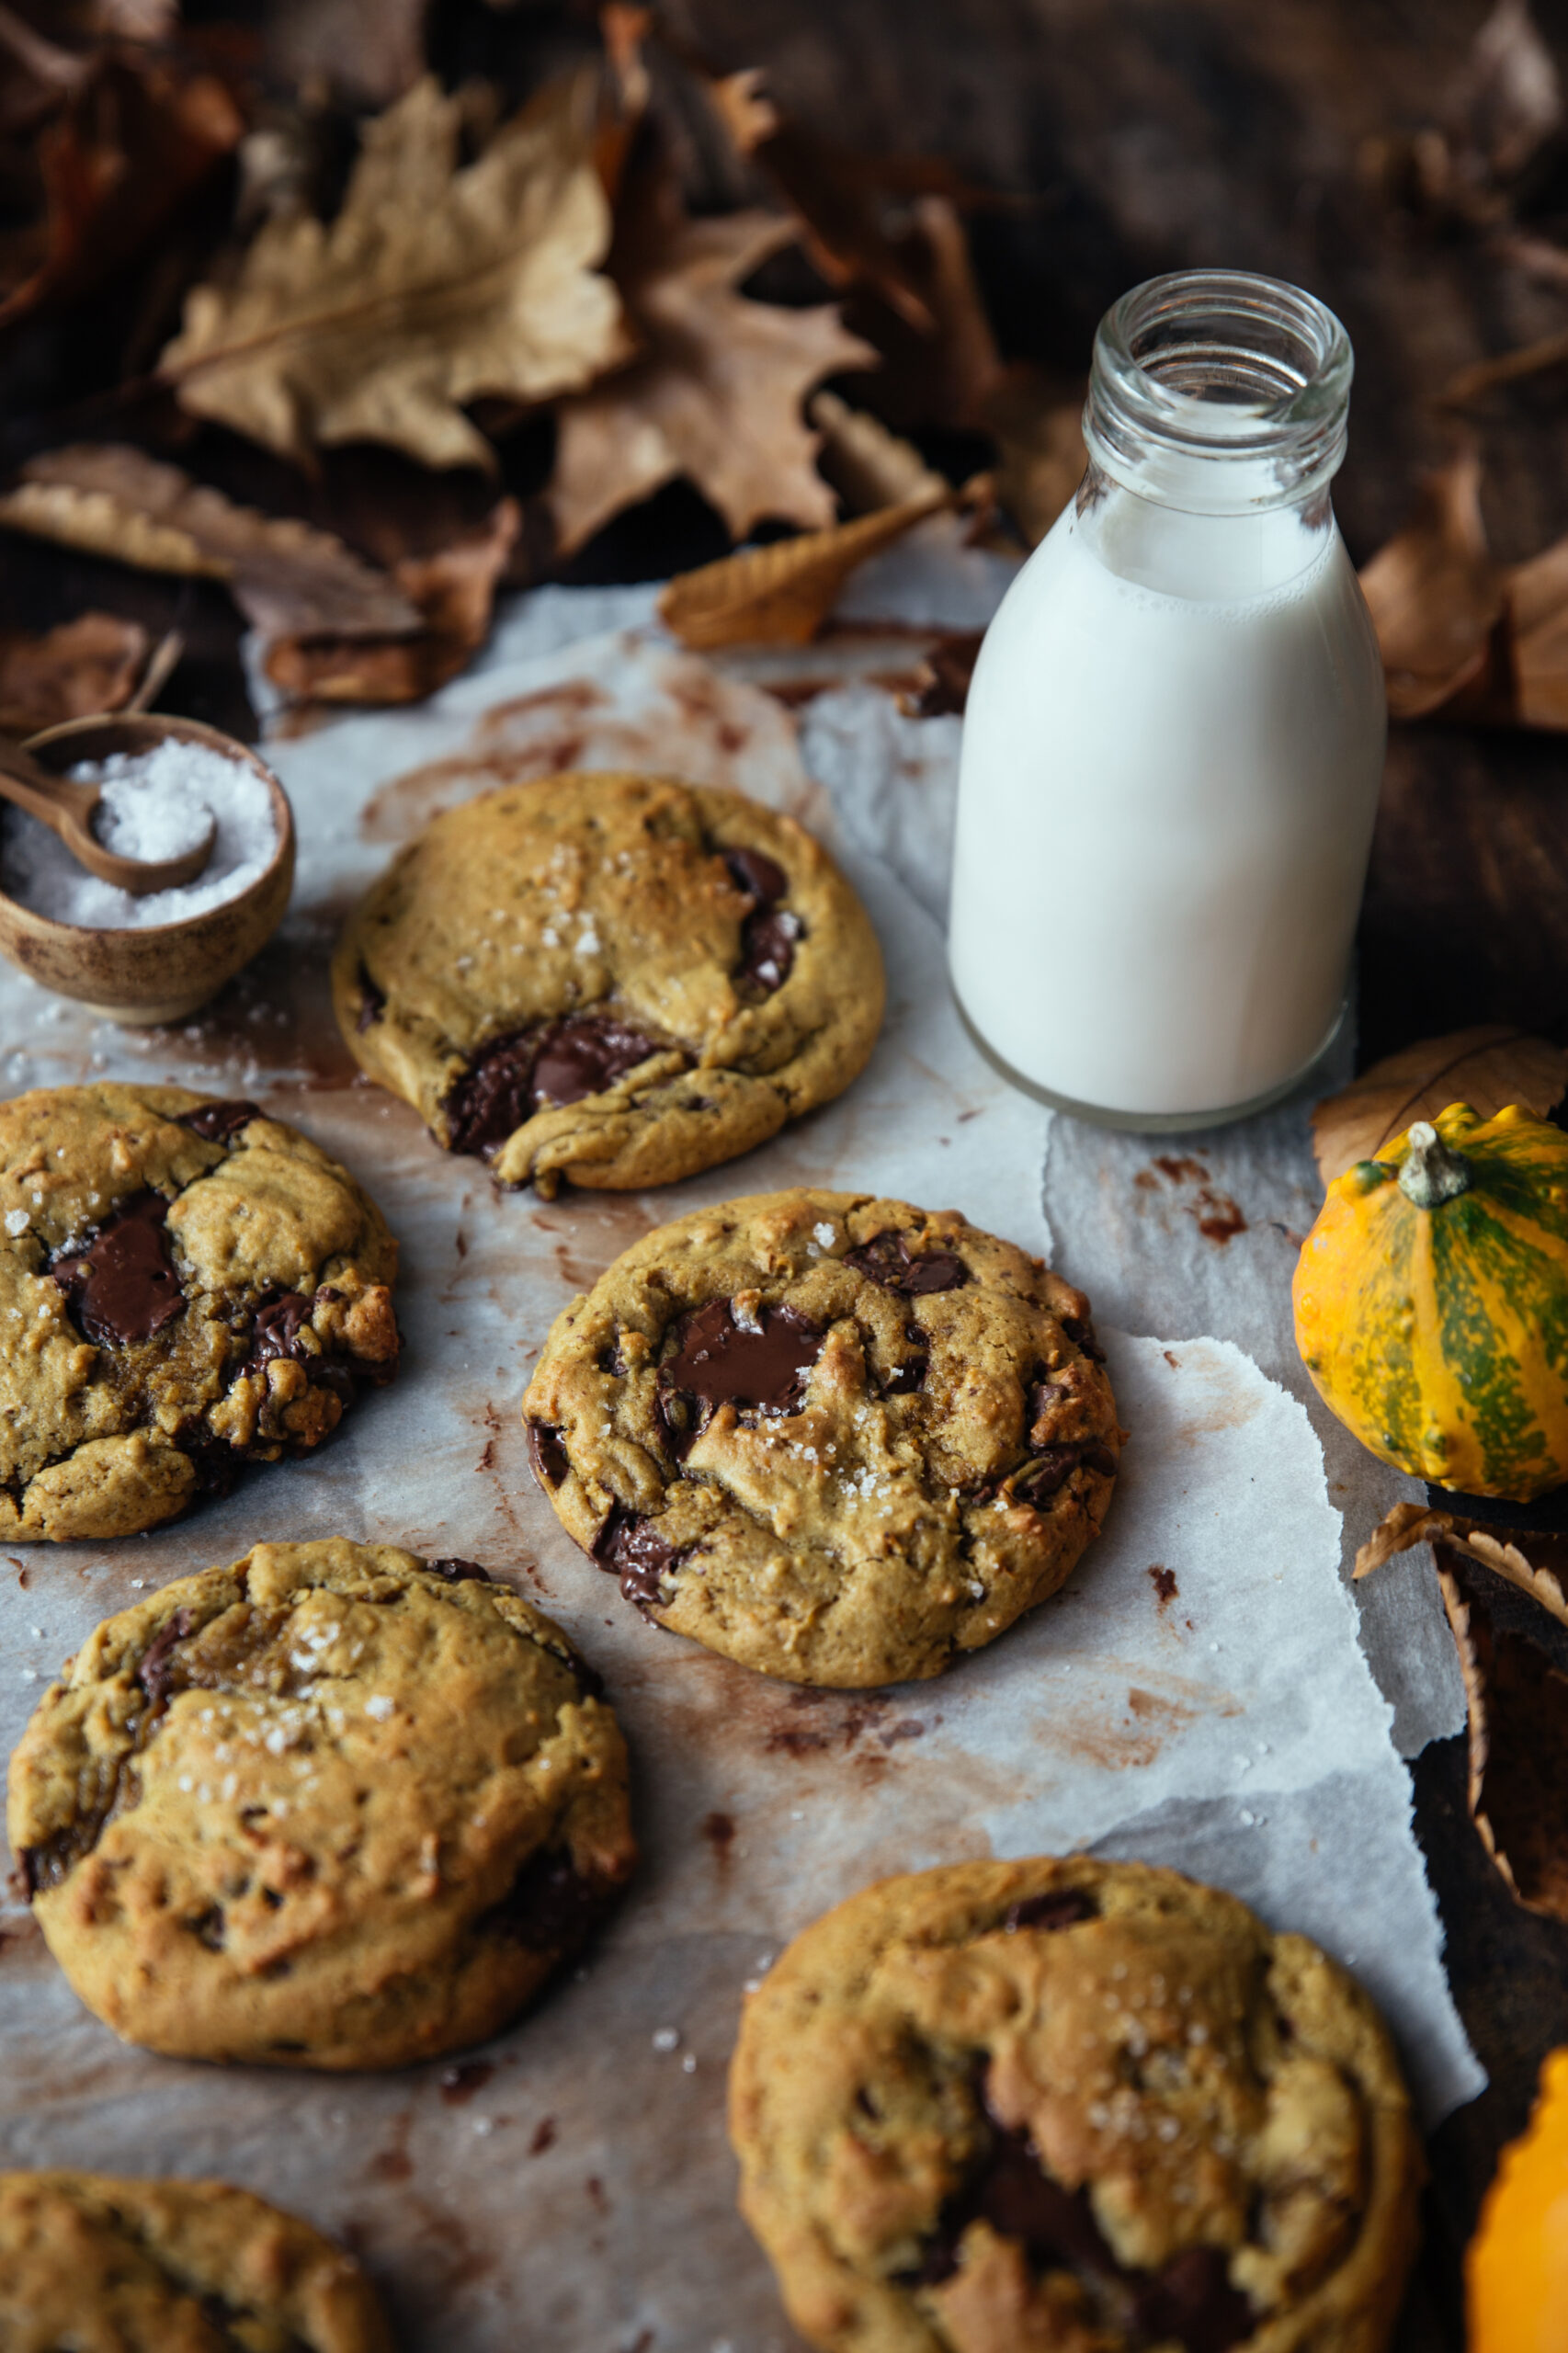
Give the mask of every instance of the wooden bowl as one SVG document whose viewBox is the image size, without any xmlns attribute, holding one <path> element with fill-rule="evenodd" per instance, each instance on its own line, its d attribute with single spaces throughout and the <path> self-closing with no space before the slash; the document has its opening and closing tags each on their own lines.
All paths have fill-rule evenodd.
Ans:
<svg viewBox="0 0 1568 2353">
<path fill-rule="evenodd" d="M 97 928 L 63 923 L 30 911 L 5 892 L 3 858 L 0 855 L 0 952 L 46 988 L 85 1004 L 96 1013 L 124 1025 L 147 1025 L 181 1020 L 208 1001 L 267 940 L 282 920 L 290 893 L 296 855 L 292 811 L 281 786 L 262 760 L 240 741 L 200 722 L 153 714 L 93 716 L 62 723 L 31 737 L 27 746 L 43 765 L 63 771 L 82 760 L 144 751 L 166 737 L 201 745 L 251 767 L 269 786 L 277 827 L 278 847 L 266 871 L 233 898 L 186 920 L 149 927 Z"/>
</svg>

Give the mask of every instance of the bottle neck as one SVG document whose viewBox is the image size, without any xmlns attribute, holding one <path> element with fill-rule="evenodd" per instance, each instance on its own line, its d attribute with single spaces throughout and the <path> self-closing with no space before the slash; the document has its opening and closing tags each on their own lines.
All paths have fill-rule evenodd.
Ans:
<svg viewBox="0 0 1568 2353">
<path fill-rule="evenodd" d="M 1188 271 L 1150 280 L 1121 297 L 1099 323 L 1084 423 L 1092 474 L 1143 500 L 1193 517 L 1240 517 L 1287 506 L 1314 514 L 1344 457 L 1353 361 L 1348 340 L 1337 318 L 1312 296 L 1282 282 L 1242 272 Z"/>
</svg>

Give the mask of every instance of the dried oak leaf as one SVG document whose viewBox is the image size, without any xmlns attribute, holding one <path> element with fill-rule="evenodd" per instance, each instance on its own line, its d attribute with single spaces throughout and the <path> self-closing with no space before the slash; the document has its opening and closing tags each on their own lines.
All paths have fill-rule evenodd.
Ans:
<svg viewBox="0 0 1568 2353">
<path fill-rule="evenodd" d="M 1468 1102 L 1484 1120 L 1514 1103 L 1544 1119 L 1568 1090 L 1568 1051 L 1507 1025 L 1482 1025 L 1412 1045 L 1371 1066 L 1342 1092 L 1317 1104 L 1312 1116 L 1313 1149 L 1324 1186 L 1358 1162 L 1371 1158 L 1417 1119 L 1431 1120 L 1454 1102 Z"/>
<path fill-rule="evenodd" d="M 82 444 L 50 451 L 28 462 L 15 489 L 0 495 L 0 525 L 144 569 L 223 580 L 251 623 L 268 635 L 314 630 L 362 635 L 413 631 L 421 624 L 418 608 L 394 582 L 332 535 L 292 518 L 274 517 L 237 505 L 178 470 L 128 446 Z"/>
<path fill-rule="evenodd" d="M 1426 715 L 1481 681 L 1494 652 L 1494 634 L 1506 610 L 1503 576 L 1490 556 L 1480 509 L 1480 460 L 1469 450 L 1425 480 L 1411 521 L 1373 557 L 1359 577 L 1376 627 L 1392 717 L 1409 719 Z"/>
<path fill-rule="evenodd" d="M 488 632 L 495 589 L 520 529 L 521 509 L 513 498 L 500 500 L 485 524 L 430 555 L 403 557 L 393 568 L 397 585 L 418 611 L 418 631 L 370 637 L 313 632 L 280 636 L 267 650 L 263 662 L 267 674 L 291 701 L 390 704 L 420 699 L 462 670 Z"/>
<path fill-rule="evenodd" d="M 1526 727 L 1568 729 L 1568 540 L 1566 537 L 1506 574 L 1506 587 L 1510 634 L 1514 717 Z"/>
<path fill-rule="evenodd" d="M 150 634 L 136 622 L 103 612 L 90 611 L 40 634 L 14 630 L 0 631 L 0 730 L 20 736 L 70 720 L 120 709 L 131 701 L 148 662 Z"/>
<path fill-rule="evenodd" d="M 1424 1544 L 1441 1542 L 1490 1568 L 1529 1597 L 1567 1628 L 1568 1605 L 1563 1580 L 1568 1574 L 1568 1537 L 1531 1532 L 1522 1540 L 1529 1548 L 1530 1557 L 1503 1531 L 1440 1508 L 1405 1501 L 1393 1506 L 1358 1552 L 1353 1576 L 1359 1582 L 1399 1554 Z"/>
<path fill-rule="evenodd" d="M 688 647 L 704 652 L 740 642 L 804 643 L 816 634 L 852 570 L 925 518 L 953 503 L 957 494 L 938 477 L 934 486 L 905 501 L 829 529 L 745 549 L 697 570 L 676 575 L 661 594 L 657 608 L 666 626 Z"/>
<path fill-rule="evenodd" d="M 852 513 L 860 514 L 900 504 L 914 496 L 946 488 L 944 479 L 929 468 L 914 444 L 893 433 L 869 412 L 853 409 L 835 393 L 824 389 L 812 397 L 806 413 L 821 436 L 817 466 Z"/>
<path fill-rule="evenodd" d="M 627 348 L 616 290 L 597 269 L 610 244 L 611 213 L 592 157 L 598 74 L 594 68 L 547 88 L 467 166 L 458 165 L 461 103 L 426 77 L 369 125 L 341 209 L 330 226 L 309 215 L 271 219 L 258 232 L 232 286 L 201 285 L 187 296 L 182 330 L 163 354 L 160 371 L 188 412 L 215 419 L 303 464 L 314 448 L 363 438 L 392 444 L 429 465 L 493 464 L 493 451 L 462 407 L 486 394 L 535 403 L 583 385 Z"/>
<path fill-rule="evenodd" d="M 1533 1643 L 1495 1621 L 1483 1597 L 1460 1573 L 1458 1553 L 1439 1538 L 1435 1548 L 1445 1609 L 1458 1652 L 1467 1697 L 1470 1814 L 1488 1852 L 1515 1901 L 1532 1912 L 1568 1923 L 1568 1677 Z"/>
<path fill-rule="evenodd" d="M 835 305 L 788 308 L 745 298 L 735 290 L 767 256 L 797 239 L 798 223 L 756 210 L 690 221 L 680 218 L 664 188 L 630 205 L 616 266 L 643 349 L 629 367 L 559 404 L 556 465 L 546 496 L 563 555 L 579 547 L 613 516 L 678 477 L 687 476 L 719 511 L 735 539 L 767 517 L 817 528 L 833 520 L 833 494 L 814 467 L 817 438 L 801 419 L 801 399 L 827 374 L 875 363 L 871 348 L 844 330 Z"/>
<path fill-rule="evenodd" d="M 36 156 L 47 210 L 19 273 L 14 265 L 0 303 L 0 328 L 49 304 L 79 298 L 116 275 L 150 243 L 242 137 L 244 121 L 225 83 L 209 73 L 187 74 L 158 57 L 120 49 L 103 53 L 38 136 Z"/>
</svg>

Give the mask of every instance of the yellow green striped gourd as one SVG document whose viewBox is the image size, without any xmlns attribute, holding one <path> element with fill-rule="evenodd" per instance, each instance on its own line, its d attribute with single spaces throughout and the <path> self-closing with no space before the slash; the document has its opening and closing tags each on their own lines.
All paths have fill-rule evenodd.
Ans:
<svg viewBox="0 0 1568 2353">
<path fill-rule="evenodd" d="M 1468 1105 L 1455 1104 L 1335 1178 L 1301 1254 L 1293 1288 L 1298 1349 L 1325 1403 L 1375 1455 L 1418 1478 L 1463 1492 L 1528 1501 L 1568 1480 L 1568 1134 L 1513 1106 L 1483 1122 Z"/>
</svg>

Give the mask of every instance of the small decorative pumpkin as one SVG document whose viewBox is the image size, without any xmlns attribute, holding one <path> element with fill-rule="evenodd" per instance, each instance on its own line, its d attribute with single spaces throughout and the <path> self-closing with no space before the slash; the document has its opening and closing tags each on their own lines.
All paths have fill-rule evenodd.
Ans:
<svg viewBox="0 0 1568 2353">
<path fill-rule="evenodd" d="M 1335 1178 L 1301 1254 L 1293 1286 L 1298 1348 L 1324 1400 L 1372 1452 L 1410 1474 L 1458 1491 L 1528 1501 L 1568 1480 L 1568 1134 L 1513 1106 L 1483 1122 L 1467 1105 L 1455 1104 Z"/>
<path fill-rule="evenodd" d="M 1568 2353 L 1568 2049 L 1550 2053 L 1542 2069 L 1540 2090 L 1526 2135 L 1505 2149 L 1467 2253 L 1465 2266 L 1469 2353 Z"/>
</svg>

